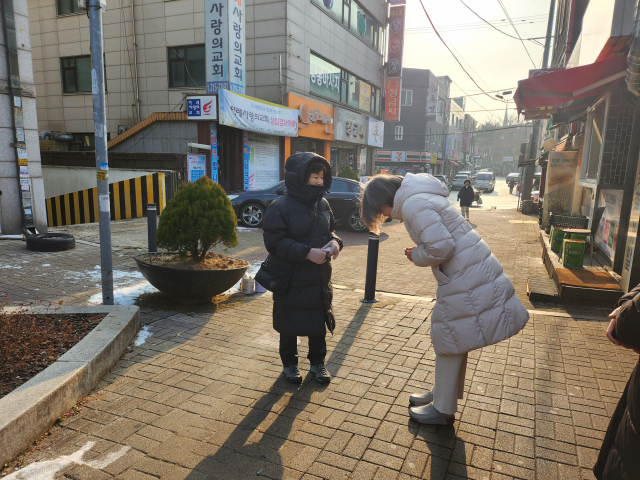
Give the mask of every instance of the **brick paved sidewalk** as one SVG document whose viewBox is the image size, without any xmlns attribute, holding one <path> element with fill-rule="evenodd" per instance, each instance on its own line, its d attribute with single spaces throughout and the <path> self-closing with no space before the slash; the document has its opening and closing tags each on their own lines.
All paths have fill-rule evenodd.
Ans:
<svg viewBox="0 0 640 480">
<path fill-rule="evenodd" d="M 105 466 L 99 471 L 90 465 L 73 463 L 64 468 L 65 478 L 180 479 L 244 479 L 256 477 L 297 479 L 526 478 L 573 479 L 592 478 L 590 471 L 607 423 L 637 357 L 606 341 L 603 321 L 542 312 L 535 314 L 523 332 L 505 343 L 471 352 L 465 398 L 453 427 L 420 426 L 408 419 L 407 404 L 410 393 L 427 389 L 433 380 L 434 358 L 428 335 L 432 303 L 387 296 L 374 306 L 363 306 L 354 292 L 340 289 L 335 298 L 339 329 L 329 340 L 328 366 L 335 378 L 329 386 L 318 385 L 308 374 L 300 387 L 291 386 L 282 379 L 275 334 L 270 330 L 270 295 L 241 298 L 231 309 L 220 306 L 212 316 L 210 306 L 183 313 L 145 310 L 143 317 L 153 335 L 141 346 L 132 348 L 98 387 L 78 414 L 64 421 L 24 460 L 30 462 L 72 454 L 90 442 L 95 442 L 82 461 Z M 300 356 L 304 359 L 307 343 L 302 341 Z M 307 360 L 301 360 L 302 372 L 306 372 Z"/>
<path fill-rule="evenodd" d="M 79 413 L 59 423 L 37 447 L 20 459 L 27 463 L 54 459 L 62 466 L 55 478 L 97 479 L 116 477 L 123 479 L 246 479 L 258 476 L 275 479 L 361 478 L 366 479 L 457 478 L 500 479 L 519 478 L 580 479 L 593 477 L 590 471 L 609 419 L 638 356 L 610 344 L 604 335 L 606 311 L 573 309 L 573 318 L 560 310 L 538 309 L 523 332 L 508 341 L 470 354 L 465 396 L 453 427 L 424 427 L 408 420 L 408 395 L 431 387 L 435 357 L 429 339 L 429 319 L 436 287 L 429 270 L 412 267 L 401 254 L 409 239 L 402 224 L 387 224 L 380 250 L 380 289 L 404 295 L 379 295 L 380 303 L 368 307 L 359 303 L 363 284 L 366 235 L 349 239 L 349 246 L 335 264 L 337 331 L 328 338 L 328 366 L 335 379 L 329 386 L 318 385 L 307 373 L 303 386 L 292 386 L 282 380 L 275 333 L 271 330 L 271 296 L 232 296 L 205 307 L 177 307 L 156 293 L 143 297 L 141 317 L 152 335 L 140 346 L 132 347 L 82 406 Z M 48 267 L 42 267 L 44 255 L 21 251 L 15 242 L 0 243 L 2 264 L 25 267 L 4 269 L 0 287 L 32 292 L 46 283 L 33 276 L 52 271 L 60 278 L 80 279 L 65 291 L 71 301 L 86 301 L 93 278 L 85 278 L 99 260 L 97 247 L 81 243 L 75 251 L 46 255 Z M 478 212 L 472 218 L 515 284 L 521 299 L 526 275 L 541 271 L 539 247 L 532 242 L 536 226 L 512 210 Z M 251 237 L 237 248 L 260 256 L 260 235 L 246 231 Z M 123 271 L 133 266 L 126 252 L 114 254 L 114 264 Z M 307 372 L 306 339 L 300 343 L 301 371 Z M 56 295 L 56 281 L 45 287 L 52 299 Z"/>
</svg>

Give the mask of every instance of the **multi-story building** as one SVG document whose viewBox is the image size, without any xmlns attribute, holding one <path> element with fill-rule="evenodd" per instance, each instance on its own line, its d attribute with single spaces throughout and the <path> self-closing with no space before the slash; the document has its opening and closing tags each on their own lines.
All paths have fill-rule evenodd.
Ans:
<svg viewBox="0 0 640 480">
<path fill-rule="evenodd" d="M 447 133 L 445 156 L 450 163 L 457 167 L 464 166 L 463 140 L 464 136 L 464 122 L 465 116 L 464 109 L 465 101 L 464 97 L 459 97 L 455 98 L 451 98 L 447 100 L 448 106 L 448 119 L 449 123 Z"/>
<path fill-rule="evenodd" d="M 301 150 L 316 151 L 331 159 L 334 165 L 350 163 L 355 168 L 358 160 L 367 158 L 366 128 L 371 117 L 374 121 L 380 117 L 386 1 L 381 0 L 280 0 L 262 1 L 248 0 L 245 5 L 246 94 L 264 101 L 295 107 L 326 109 L 335 129 L 309 138 L 311 129 L 302 130 L 297 138 L 281 140 L 279 147 L 280 157 Z M 198 129 L 196 122 L 186 122 L 186 96 L 206 93 L 204 0 L 135 0 L 128 5 L 108 2 L 103 16 L 108 133 L 111 151 L 185 153 L 188 142 L 205 143 L 206 129 Z M 91 87 L 91 66 L 88 19 L 75 0 L 29 0 L 29 16 L 38 112 L 39 130 L 69 133 L 74 137 L 70 148 L 93 150 L 93 121 Z M 221 148 L 220 183 L 227 188 L 241 188 L 239 176 L 224 174 L 234 169 Z M 164 126 L 149 133 L 151 124 Z M 351 135 L 354 124 L 358 129 L 358 135 Z M 137 124 L 127 135 L 117 136 Z M 139 132 L 147 129 L 142 140 Z M 220 141 L 227 138 L 222 131 Z"/>
<path fill-rule="evenodd" d="M 448 114 L 447 103 L 451 82 L 449 77 L 437 77 L 432 71 L 425 69 L 403 68 L 400 118 L 400 122 L 386 122 L 385 127 L 384 150 L 379 150 L 380 154 L 376 166 L 380 168 L 392 167 L 398 169 L 412 171 L 428 171 L 440 173 L 443 169 L 443 163 L 446 139 Z"/>
<path fill-rule="evenodd" d="M 493 168 L 498 171 L 501 175 L 506 175 L 517 170 L 521 144 L 529 142 L 530 136 L 533 132 L 533 124 L 530 122 L 524 125 L 515 125 L 510 128 L 506 127 L 501 127 L 505 130 L 496 130 L 493 134 L 493 144 L 491 149 L 487 154 L 491 155 Z"/>
</svg>

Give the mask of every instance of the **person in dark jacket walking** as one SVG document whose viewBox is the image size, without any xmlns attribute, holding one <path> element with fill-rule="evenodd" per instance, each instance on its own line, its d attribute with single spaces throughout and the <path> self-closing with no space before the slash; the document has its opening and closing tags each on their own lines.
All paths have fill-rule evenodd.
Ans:
<svg viewBox="0 0 640 480">
<path fill-rule="evenodd" d="M 312 371 L 320 382 L 329 382 L 331 377 L 325 366 L 326 346 L 325 336 L 327 327 L 332 333 L 335 327 L 335 320 L 332 307 L 331 258 L 336 259 L 343 246 L 342 240 L 334 233 L 335 223 L 332 211 L 324 195 L 330 190 L 332 182 L 329 163 L 322 157 L 314 153 L 304 152 L 289 156 L 285 166 L 285 176 L 286 194 L 270 204 L 266 212 L 263 224 L 265 246 L 269 253 L 288 263 L 293 269 L 289 286 L 286 293 L 273 293 L 273 328 L 280 333 L 280 345 L 279 350 L 285 376 L 290 383 L 299 384 L 302 380 L 298 367 L 297 348 L 297 336 L 309 336 L 309 359 Z"/>
<path fill-rule="evenodd" d="M 595 477 L 599 480 L 640 480 L 640 359 L 634 369 L 616 408 L 613 414 L 604 438 L 598 458 L 593 470 Z M 609 315 L 611 319 L 606 335 L 613 344 L 631 349 L 640 355 L 640 284 L 628 293 L 621 297 L 617 303 L 617 308 Z"/>
<path fill-rule="evenodd" d="M 461 212 L 463 217 L 469 222 L 469 209 L 474 199 L 475 194 L 471 184 L 470 180 L 464 180 L 464 186 L 460 190 L 457 197 L 460 201 Z"/>
<path fill-rule="evenodd" d="M 515 188 L 515 183 L 516 183 L 514 178 L 511 178 L 508 185 L 509 187 L 509 194 L 512 194 L 513 190 L 514 186 Z"/>
</svg>

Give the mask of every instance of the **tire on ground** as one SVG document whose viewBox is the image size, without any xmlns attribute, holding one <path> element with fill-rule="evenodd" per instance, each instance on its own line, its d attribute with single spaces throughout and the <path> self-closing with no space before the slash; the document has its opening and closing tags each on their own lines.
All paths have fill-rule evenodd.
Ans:
<svg viewBox="0 0 640 480">
<path fill-rule="evenodd" d="M 75 248 L 75 239 L 73 235 L 60 233 L 49 233 L 45 234 L 39 234 L 27 237 L 26 241 L 28 250 L 42 252 L 55 252 L 69 250 Z"/>
</svg>

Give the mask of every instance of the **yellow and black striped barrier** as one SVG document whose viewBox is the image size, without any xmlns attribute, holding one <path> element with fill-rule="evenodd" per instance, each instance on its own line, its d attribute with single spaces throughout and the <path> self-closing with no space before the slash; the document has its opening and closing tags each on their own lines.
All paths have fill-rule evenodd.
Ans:
<svg viewBox="0 0 640 480">
<path fill-rule="evenodd" d="M 156 203 L 159 215 L 161 214 L 166 204 L 165 185 L 165 173 L 159 172 L 144 176 L 109 184 L 109 189 L 111 220 L 117 220 L 146 217 L 147 203 Z M 49 227 L 98 222 L 99 218 L 97 187 L 70 193 L 46 199 L 47 219 Z"/>
</svg>

